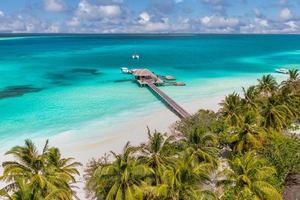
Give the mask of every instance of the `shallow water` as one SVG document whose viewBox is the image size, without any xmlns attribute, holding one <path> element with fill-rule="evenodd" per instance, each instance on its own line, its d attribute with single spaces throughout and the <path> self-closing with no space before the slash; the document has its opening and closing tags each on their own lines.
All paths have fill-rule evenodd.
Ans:
<svg viewBox="0 0 300 200">
<path fill-rule="evenodd" d="M 275 68 L 279 67 L 296 68 L 300 69 L 300 35 L 75 35 L 41 36 L 35 35 L 33 36 L 0 37 L 0 146 L 12 144 L 15 138 L 47 137 L 70 129 L 74 129 L 90 121 L 96 120 L 103 121 L 103 127 L 112 126 L 130 115 L 150 113 L 151 109 L 163 106 L 147 89 L 138 87 L 132 80 L 130 76 L 120 73 L 120 67 L 126 66 L 132 68 L 147 67 L 159 74 L 175 76 L 179 81 L 186 82 L 187 86 L 183 87 L 165 87 L 161 89 L 180 102 L 183 102 L 228 91 L 234 91 L 245 85 L 252 84 L 262 73 L 273 73 Z M 132 60 L 131 55 L 136 52 L 141 55 L 141 60 Z"/>
</svg>

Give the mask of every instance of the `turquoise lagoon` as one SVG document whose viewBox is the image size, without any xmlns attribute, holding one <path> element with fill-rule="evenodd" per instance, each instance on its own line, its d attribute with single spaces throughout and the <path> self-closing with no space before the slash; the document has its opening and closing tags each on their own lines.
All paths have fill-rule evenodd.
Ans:
<svg viewBox="0 0 300 200">
<path fill-rule="evenodd" d="M 263 74 L 273 73 L 275 68 L 283 67 L 300 69 L 300 35 L 5 35 L 1 35 L 0 41 L 0 149 L 13 144 L 21 138 L 48 137 L 82 126 L 91 121 L 100 121 L 105 129 L 114 126 L 119 122 L 132 119 L 132 116 L 150 114 L 153 109 L 157 109 L 163 106 L 147 89 L 138 87 L 132 80 L 130 76 L 120 73 L 120 67 L 126 66 L 130 68 L 146 67 L 160 74 L 167 74 L 175 76 L 180 81 L 186 82 L 187 86 L 183 87 L 163 87 L 162 89 L 179 102 L 183 103 L 205 97 L 229 92 L 238 91 L 241 87 L 252 83 Z M 137 53 L 141 56 L 140 60 L 131 60 L 132 53 Z M 99 130 L 99 137 L 105 136 L 105 131 Z"/>
</svg>

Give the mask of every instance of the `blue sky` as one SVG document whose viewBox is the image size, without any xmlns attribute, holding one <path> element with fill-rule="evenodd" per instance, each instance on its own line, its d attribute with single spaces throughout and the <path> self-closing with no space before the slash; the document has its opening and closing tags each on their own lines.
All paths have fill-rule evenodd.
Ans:
<svg viewBox="0 0 300 200">
<path fill-rule="evenodd" d="M 297 33 L 300 33 L 300 0 L 0 0 L 0 32 L 30 33 L 34 32 L 39 33 L 49 32 L 54 33 L 58 32 L 65 33 Z"/>
</svg>

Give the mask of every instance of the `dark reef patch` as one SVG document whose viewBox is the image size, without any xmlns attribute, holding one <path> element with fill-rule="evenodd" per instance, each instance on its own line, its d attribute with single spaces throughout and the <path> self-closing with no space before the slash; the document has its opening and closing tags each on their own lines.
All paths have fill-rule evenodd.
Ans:
<svg viewBox="0 0 300 200">
<path fill-rule="evenodd" d="M 56 73 L 49 73 L 45 74 L 45 78 L 50 81 L 51 84 L 64 86 L 69 85 L 71 85 L 73 82 L 82 80 L 86 79 L 87 76 L 95 76 L 101 74 L 97 69 L 87 68 L 75 68 L 70 70 Z"/>
<path fill-rule="evenodd" d="M 15 97 L 22 96 L 25 94 L 29 93 L 38 92 L 44 89 L 42 88 L 38 88 L 34 87 L 31 85 L 19 85 L 17 86 L 9 86 L 0 91 L 0 99 Z"/>
<path fill-rule="evenodd" d="M 75 73 L 88 74 L 93 75 L 97 75 L 101 74 L 97 69 L 93 69 L 81 68 L 76 68 L 71 70 L 70 71 L 70 72 Z"/>
</svg>

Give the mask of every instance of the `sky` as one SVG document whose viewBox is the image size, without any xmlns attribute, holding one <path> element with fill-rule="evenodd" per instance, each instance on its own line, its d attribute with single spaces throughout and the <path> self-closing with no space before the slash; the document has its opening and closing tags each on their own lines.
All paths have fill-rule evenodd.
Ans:
<svg viewBox="0 0 300 200">
<path fill-rule="evenodd" d="M 293 34 L 300 33 L 300 0 L 0 0 L 0 33 L 260 33 L 285 34 L 289 33 Z"/>
</svg>

